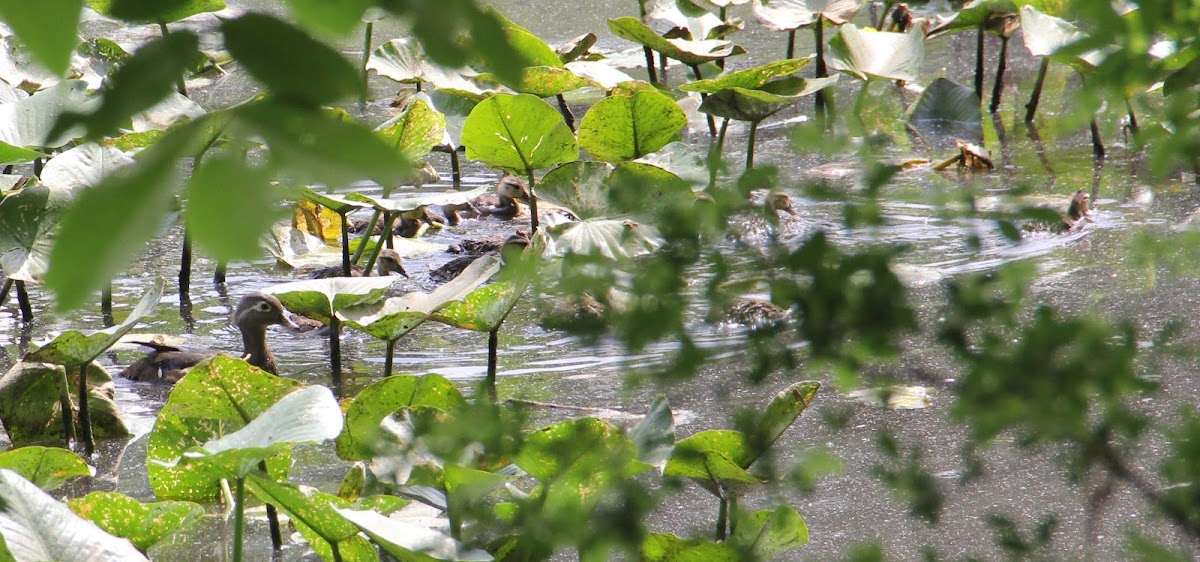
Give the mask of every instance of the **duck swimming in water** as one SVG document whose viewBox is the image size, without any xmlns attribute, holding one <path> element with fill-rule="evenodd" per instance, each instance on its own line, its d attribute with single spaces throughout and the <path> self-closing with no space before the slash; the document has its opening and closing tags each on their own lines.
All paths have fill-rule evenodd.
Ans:
<svg viewBox="0 0 1200 562">
<path fill-rule="evenodd" d="M 256 292 L 241 298 L 234 312 L 233 323 L 241 332 L 244 352 L 242 356 L 248 363 L 273 374 L 278 374 L 276 362 L 267 345 L 266 330 L 269 325 L 276 324 L 291 328 L 297 327 L 286 317 L 284 307 L 275 296 Z M 148 356 L 136 361 L 119 374 L 123 378 L 146 382 L 176 383 L 195 365 L 218 354 L 215 350 L 182 348 L 142 342 L 136 342 L 154 349 Z"/>
<path fill-rule="evenodd" d="M 1065 216 L 1056 222 L 1032 221 L 1022 224 L 1022 229 L 1027 232 L 1049 232 L 1055 234 L 1065 234 L 1076 230 L 1091 219 L 1090 196 L 1083 190 L 1077 190 L 1072 196 Z"/>
<path fill-rule="evenodd" d="M 452 260 L 432 271 L 429 277 L 438 282 L 448 282 L 456 277 L 478 258 L 484 255 L 498 253 L 503 258 L 505 254 L 516 251 L 521 251 L 530 245 L 530 235 L 523 231 L 517 231 L 499 244 L 491 245 L 490 241 L 484 242 L 467 240 L 460 244 L 460 251 L 468 254 Z M 467 249 L 462 249 L 461 245 L 470 242 L 475 242 L 469 245 Z"/>
<path fill-rule="evenodd" d="M 519 215 L 521 211 L 518 201 L 528 205 L 531 197 L 527 182 L 519 177 L 506 173 L 498 182 L 494 193 L 483 194 L 471 201 L 471 206 L 476 209 L 481 217 L 492 216 L 503 219 L 511 219 Z"/>
<path fill-rule="evenodd" d="M 408 274 L 403 267 L 400 255 L 394 249 L 386 248 L 381 250 L 377 259 L 376 268 L 377 274 L 381 277 L 395 273 L 407 278 Z M 328 266 L 313 271 L 306 276 L 310 279 L 328 279 L 342 276 L 343 270 L 342 266 Z M 351 269 L 351 277 L 361 277 L 364 270 L 361 266 L 353 265 Z"/>
</svg>

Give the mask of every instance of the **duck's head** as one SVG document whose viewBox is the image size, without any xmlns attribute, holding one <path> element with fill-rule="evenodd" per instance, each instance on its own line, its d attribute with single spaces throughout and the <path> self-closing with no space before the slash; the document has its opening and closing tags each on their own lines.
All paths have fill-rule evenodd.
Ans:
<svg viewBox="0 0 1200 562">
<path fill-rule="evenodd" d="M 1083 190 L 1077 190 L 1071 199 L 1067 214 L 1070 220 L 1077 221 L 1085 217 L 1091 216 L 1090 201 L 1090 196 Z"/>
<path fill-rule="evenodd" d="M 526 180 L 507 173 L 499 180 L 496 187 L 496 191 L 498 195 L 519 201 L 528 204 L 530 200 L 530 192 Z"/>
<path fill-rule="evenodd" d="M 793 216 L 797 215 L 796 211 L 793 209 L 791 199 L 787 193 L 780 191 L 773 191 L 768 194 L 765 204 L 769 212 L 776 213 L 780 211 L 784 211 Z"/>
<path fill-rule="evenodd" d="M 401 256 L 393 249 L 382 249 L 377 259 L 376 269 L 379 276 L 385 276 L 396 273 L 407 278 L 409 276 L 403 267 Z"/>
<path fill-rule="evenodd" d="M 509 259 L 521 253 L 530 245 L 531 241 L 530 235 L 526 232 L 518 230 L 514 234 L 508 237 L 501 246 L 500 253 L 502 258 Z"/>
<path fill-rule="evenodd" d="M 244 330 L 248 328 L 264 328 L 272 323 L 295 329 L 299 328 L 286 316 L 284 306 L 275 296 L 259 292 L 255 292 L 241 298 L 235 310 L 234 317 L 234 324 Z"/>
</svg>

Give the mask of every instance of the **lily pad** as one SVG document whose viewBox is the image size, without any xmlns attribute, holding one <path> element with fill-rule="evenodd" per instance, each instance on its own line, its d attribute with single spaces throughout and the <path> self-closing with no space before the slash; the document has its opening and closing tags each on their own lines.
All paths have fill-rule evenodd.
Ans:
<svg viewBox="0 0 1200 562">
<path fill-rule="evenodd" d="M 394 280 L 389 277 L 371 277 L 349 278 L 340 277 L 336 278 L 307 280 L 275 285 L 267 288 L 262 291 L 276 296 L 287 309 L 295 313 L 310 317 L 326 323 L 330 322 L 335 312 L 354 306 L 374 302 L 381 299 Z"/>
<path fill-rule="evenodd" d="M 527 94 L 512 95 L 498 94 L 480 103 L 472 110 L 463 127 L 463 142 L 467 147 L 467 158 L 481 161 L 488 165 L 524 175 L 533 170 L 542 169 L 578 159 L 579 151 L 574 134 L 566 124 L 560 112 L 538 97 Z"/>
<path fill-rule="evenodd" d="M 283 511 L 322 559 L 335 559 L 330 544 L 337 544 L 340 559 L 359 560 L 376 560 L 377 556 L 374 547 L 363 537 L 358 537 L 359 528 L 337 512 L 338 507 L 347 507 L 350 503 L 312 489 L 303 489 L 291 483 L 280 483 L 253 473 L 247 476 L 246 487 L 259 499 L 276 507 Z"/>
<path fill-rule="evenodd" d="M 809 26 L 822 19 L 836 25 L 842 25 L 851 20 L 863 4 L 863 0 L 752 0 L 751 7 L 753 15 L 763 26 L 774 31 L 790 31 Z"/>
<path fill-rule="evenodd" d="M 468 191 L 449 191 L 437 193 L 422 193 L 406 194 L 400 197 L 376 197 L 358 192 L 351 192 L 346 195 L 346 200 L 369 204 L 382 211 L 388 211 L 394 213 L 401 213 L 418 210 L 422 207 L 433 205 L 454 205 L 468 202 L 492 190 L 488 185 Z"/>
<path fill-rule="evenodd" d="M 540 97 L 546 97 L 559 95 L 592 85 L 590 81 L 577 75 L 571 70 L 565 67 L 551 66 L 530 66 L 522 69 L 520 81 L 503 82 L 496 76 L 490 73 L 482 73 L 476 77 L 482 81 L 504 85 L 519 93 L 531 94 Z"/>
<path fill-rule="evenodd" d="M 1059 51 L 1088 37 L 1073 24 L 1063 19 L 1045 14 L 1033 6 L 1027 5 L 1021 7 L 1020 12 L 1022 35 L 1025 46 L 1034 57 L 1047 56 L 1078 68 L 1097 66 L 1102 62 L 1105 55 L 1100 51 L 1089 51 L 1081 55 L 1071 56 L 1056 55 Z"/>
<path fill-rule="evenodd" d="M 62 407 L 64 399 L 70 405 L 69 415 L 76 416 L 78 406 L 75 402 L 74 390 L 78 388 L 79 368 L 68 370 L 61 365 L 40 363 L 18 362 L 0 380 L 0 417 L 11 442 L 15 445 L 59 440 L 63 437 Z M 112 398 L 114 391 L 112 378 L 104 368 L 95 363 L 90 363 L 87 368 L 89 408 L 94 437 L 99 438 L 129 436 L 129 430 L 125 425 Z"/>
<path fill-rule="evenodd" d="M 342 261 L 342 254 L 339 249 L 327 245 L 322 239 L 284 224 L 276 224 L 263 241 L 268 251 L 281 263 L 293 268 L 340 265 Z M 393 237 L 394 249 L 403 257 L 434 252 L 444 251 L 447 246 L 401 237 Z"/>
<path fill-rule="evenodd" d="M 611 170 L 611 166 L 602 162 L 586 161 L 577 161 L 558 166 L 546 174 L 538 185 L 539 195 L 556 204 L 570 209 L 577 216 L 582 219 L 596 218 L 611 215 L 613 211 L 608 203 L 605 181 Z"/>
<path fill-rule="evenodd" d="M 954 123 L 981 126 L 982 121 L 979 97 L 975 93 L 973 89 L 944 78 L 937 78 L 926 88 L 917 102 L 909 111 L 908 120 L 915 124 L 930 122 Z"/>
<path fill-rule="evenodd" d="M 400 560 L 424 561 L 429 560 L 456 561 L 490 561 L 494 558 L 485 551 L 472 548 L 428 527 L 393 519 L 372 511 L 362 511 L 347 509 L 338 509 L 338 513 L 355 524 L 383 549 Z"/>
<path fill-rule="evenodd" d="M 380 424 L 384 419 L 400 410 L 417 406 L 437 408 L 447 412 L 459 410 L 467 403 L 454 385 L 439 375 L 412 376 L 408 375 L 396 375 L 375 382 L 363 389 L 346 407 L 346 420 L 344 430 L 337 440 L 337 455 L 346 460 L 365 460 L 371 458 L 374 451 L 373 445 L 380 430 Z"/>
<path fill-rule="evenodd" d="M 693 66 L 745 53 L 744 49 L 727 40 L 706 40 L 667 39 L 658 35 L 655 31 L 635 17 L 624 17 L 608 20 L 610 30 L 617 36 L 646 46 L 672 59 L 678 60 L 687 65 Z"/>
<path fill-rule="evenodd" d="M 50 491 L 57 489 L 70 478 L 92 476 L 95 471 L 83 459 L 74 453 L 64 449 L 39 446 L 27 446 L 8 451 L 0 455 L 0 468 L 11 470 L 33 483 L 43 490 Z"/>
<path fill-rule="evenodd" d="M 165 283 L 164 278 L 158 277 L 127 317 L 119 324 L 109 328 L 88 333 L 76 330 L 65 331 L 38 349 L 26 355 L 24 361 L 59 364 L 69 367 L 76 367 L 93 361 L 115 344 L 138 323 L 140 319 L 153 312 L 161 299 Z"/>
<path fill-rule="evenodd" d="M 419 93 L 410 99 L 404 112 L 378 126 L 376 130 L 387 142 L 395 147 L 402 157 L 414 165 L 422 158 L 428 154 L 433 147 L 441 143 L 446 135 L 446 117 L 432 107 L 432 102 L 427 94 Z"/>
<path fill-rule="evenodd" d="M 709 180 L 709 172 L 704 158 L 689 144 L 677 141 L 668 144 L 656 151 L 634 160 L 639 163 L 648 164 L 666 170 L 693 186 L 706 186 Z"/>
<path fill-rule="evenodd" d="M 728 73 L 712 78 L 690 82 L 680 86 L 680 90 L 712 94 L 731 88 L 757 89 L 776 79 L 793 74 L 812 63 L 812 57 L 797 59 L 788 59 L 777 61 L 753 68 Z"/>
<path fill-rule="evenodd" d="M 571 253 L 581 255 L 597 254 L 612 260 L 634 257 L 649 254 L 663 245 L 664 240 L 654 227 L 628 220 L 599 218 L 595 218 L 570 223 L 555 232 L 555 249 L 560 254 Z"/>
<path fill-rule="evenodd" d="M 741 20 L 726 21 L 688 0 L 659 0 L 654 2 L 652 8 L 647 11 L 645 19 L 661 36 L 689 39 L 720 39 L 742 28 Z"/>
<path fill-rule="evenodd" d="M 829 64 L 832 68 L 855 75 L 864 80 L 872 77 L 892 80 L 915 81 L 919 75 L 919 68 L 924 52 L 924 36 L 918 28 L 906 33 L 882 32 L 859 28 L 853 24 L 844 24 L 830 42 L 831 56 Z"/>
<path fill-rule="evenodd" d="M 679 133 L 687 124 L 687 119 L 683 111 L 672 98 L 656 91 L 644 90 L 630 96 L 612 95 L 592 106 L 581 120 L 578 133 L 580 147 L 592 154 L 595 158 L 609 162 L 640 158 L 661 148 L 678 137 Z"/>
<path fill-rule="evenodd" d="M 0 142 L 14 147 L 37 148 L 59 148 L 82 133 L 81 127 L 74 127 L 51 136 L 57 122 L 65 113 L 89 113 L 99 101 L 87 95 L 87 83 L 82 80 L 66 80 L 17 102 L 0 104 Z"/>
<path fill-rule="evenodd" d="M 84 497 L 69 500 L 68 505 L 72 511 L 96 524 L 105 531 L 117 537 L 128 539 L 139 550 L 144 551 L 173 533 L 185 528 L 202 517 L 204 513 L 203 507 L 193 502 L 167 501 L 145 503 L 116 492 L 95 491 Z"/>
<path fill-rule="evenodd" d="M 169 2 L 164 2 L 157 0 L 88 0 L 88 6 L 103 15 L 112 18 L 131 22 L 148 23 L 162 22 L 169 23 L 201 13 L 217 11 L 225 8 L 224 0 L 177 0 Z"/>
<path fill-rule="evenodd" d="M 681 204 L 689 204 L 696 198 L 689 183 L 667 170 L 648 164 L 637 162 L 621 162 L 606 179 L 605 186 L 612 209 L 620 213 L 649 213 L 655 210 Z"/>
<path fill-rule="evenodd" d="M 23 188 L 15 194 L 9 194 L 0 201 L 0 270 L 6 278 L 34 283 L 40 282 L 43 275 L 48 271 L 49 257 L 59 230 L 59 219 L 74 199 L 74 190 L 50 187 L 45 185 L 35 185 Z"/>
<path fill-rule="evenodd" d="M 784 505 L 771 510 L 762 510 L 750 514 L 737 524 L 730 540 L 746 551 L 754 552 L 756 559 L 767 560 L 772 559 L 785 552 L 804 546 L 809 540 L 809 533 L 803 518 L 792 508 Z"/>
<path fill-rule="evenodd" d="M 641 546 L 641 560 L 648 562 L 670 562 L 693 561 L 720 562 L 734 562 L 742 560 L 745 556 L 730 543 L 718 543 L 703 539 L 684 539 L 670 533 L 652 533 L 647 536 Z"/>
<path fill-rule="evenodd" d="M 721 90 L 717 93 L 708 95 L 701 104 L 700 111 L 711 115 L 749 122 L 759 122 L 773 114 L 797 102 L 805 96 L 810 95 L 835 83 L 838 78 L 837 74 L 829 77 L 810 79 L 792 76 L 777 79 L 767 83 L 756 89 L 750 89 L 735 87 Z"/>
<path fill-rule="evenodd" d="M 368 61 L 367 70 L 374 70 L 380 75 L 402 83 L 413 83 L 428 82 L 436 89 L 462 93 L 481 100 L 490 92 L 466 78 L 467 69 L 452 69 L 443 67 L 429 60 L 417 42 L 410 38 L 401 38 L 389 41 L 375 50 Z"/>
<path fill-rule="evenodd" d="M 491 332 L 500 326 L 511 311 L 526 289 L 533 281 L 546 247 L 546 238 L 539 232 L 517 258 L 508 261 L 497 275 L 497 279 L 491 283 L 476 289 L 461 299 L 453 302 L 430 316 L 431 320 L 474 331 Z"/>
<path fill-rule="evenodd" d="M 603 60 L 594 61 L 586 60 L 578 60 L 567 63 L 567 68 L 578 76 L 606 91 L 611 91 L 622 83 L 636 81 L 633 77 L 613 66 L 609 61 Z"/>
<path fill-rule="evenodd" d="M 147 466 L 151 484 L 157 497 L 167 499 L 207 500 L 216 496 L 220 489 L 219 482 L 226 474 L 207 463 L 181 459 L 186 451 L 244 427 L 252 420 L 264 414 L 272 405 L 301 386 L 299 382 L 275 376 L 254 367 L 239 359 L 219 355 L 195 366 L 172 390 L 151 431 L 147 451 Z M 291 459 L 285 454 L 267 460 L 268 470 L 273 475 L 285 475 Z"/>
<path fill-rule="evenodd" d="M 8 552 L 17 560 L 55 560 L 65 562 L 98 561 L 102 562 L 143 561 L 148 559 L 128 541 L 108 534 L 94 524 L 75 515 L 69 508 L 14 472 L 0 469 L 0 502 L 3 506 L 0 519 L 0 532 Z"/>
</svg>

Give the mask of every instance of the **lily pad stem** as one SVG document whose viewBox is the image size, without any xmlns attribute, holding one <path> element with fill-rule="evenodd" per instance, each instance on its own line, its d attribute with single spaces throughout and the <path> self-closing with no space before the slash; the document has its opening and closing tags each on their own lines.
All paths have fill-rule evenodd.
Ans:
<svg viewBox="0 0 1200 562">
<path fill-rule="evenodd" d="M 729 505 L 727 499 L 723 498 L 719 500 L 719 505 L 715 536 L 715 540 L 719 542 L 724 540 L 727 536 L 728 510 Z"/>
<path fill-rule="evenodd" d="M 237 562 L 242 562 L 243 544 L 244 518 L 244 478 L 236 478 L 236 484 L 234 502 L 234 525 L 233 548 L 232 561 Z"/>
<path fill-rule="evenodd" d="M 490 400 L 495 404 L 498 398 L 496 387 L 496 381 L 498 364 L 498 337 L 499 325 L 489 333 L 488 348 L 488 366 L 486 380 L 486 384 Z"/>
<path fill-rule="evenodd" d="M 393 220 L 390 212 L 384 210 L 383 217 L 382 232 L 369 257 L 367 262 L 364 266 L 364 272 L 368 275 L 373 271 L 376 261 L 385 244 L 385 241 L 390 240 L 392 233 L 392 226 Z M 365 237 L 364 240 L 369 240 L 369 237 Z"/>
<path fill-rule="evenodd" d="M 340 327 L 340 321 L 337 317 L 336 312 L 331 312 L 331 316 L 329 324 L 329 337 L 330 355 L 332 378 L 333 384 L 340 387 L 341 379 Z"/>
<path fill-rule="evenodd" d="M 184 78 L 181 73 L 177 80 L 177 92 L 184 97 L 189 97 Z M 166 38 L 169 34 L 167 24 L 164 20 L 159 19 L 157 22 L 162 38 Z"/>
<path fill-rule="evenodd" d="M 995 80 L 993 85 L 992 96 L 989 108 L 990 113 L 996 113 L 1000 104 L 1002 95 L 1004 75 L 1006 68 L 1007 49 L 1010 37 L 1002 34 L 1000 53 L 998 59 L 998 63 Z"/>
<path fill-rule="evenodd" d="M 112 283 L 110 280 L 102 291 L 101 298 L 101 309 L 103 322 L 106 328 L 114 325 L 115 323 L 112 312 Z"/>
<path fill-rule="evenodd" d="M 718 133 L 717 142 L 716 146 L 718 154 L 723 151 L 723 146 L 725 139 L 728 127 L 730 120 L 729 118 L 723 118 L 722 124 L 720 128 Z"/>
<path fill-rule="evenodd" d="M 1138 121 L 1130 98 L 1126 96 L 1125 100 L 1127 112 L 1129 118 L 1128 129 L 1130 133 L 1135 135 L 1138 133 L 1139 129 Z"/>
<path fill-rule="evenodd" d="M 984 25 L 982 22 L 977 30 L 977 43 L 976 64 L 974 84 L 975 92 L 978 98 L 982 100 L 982 95 L 984 76 L 984 48 L 985 32 Z"/>
<path fill-rule="evenodd" d="M 828 76 L 828 72 L 824 58 L 824 42 L 823 33 L 824 21 L 819 16 L 814 27 L 814 36 L 816 53 L 815 55 L 816 63 L 815 74 L 816 78 L 823 78 Z M 824 88 L 816 92 L 814 102 L 817 115 L 824 119 L 826 116 L 826 90 Z"/>
<path fill-rule="evenodd" d="M 1047 57 L 1043 57 L 1038 73 L 1034 88 L 1029 101 L 1026 105 L 1025 123 L 1030 123 L 1034 121 L 1035 116 L 1040 99 L 1040 96 L 1050 61 Z"/>
<path fill-rule="evenodd" d="M 460 165 L 457 148 L 451 150 L 450 155 L 452 170 L 452 178 L 453 184 L 456 188 L 461 185 L 461 174 Z"/>
<path fill-rule="evenodd" d="M 213 281 L 215 285 L 223 285 L 226 281 L 226 275 L 227 263 L 224 261 L 218 261 L 214 273 Z"/>
<path fill-rule="evenodd" d="M 790 59 L 794 58 L 795 48 L 796 28 L 788 31 L 788 39 L 786 53 L 786 58 Z"/>
<path fill-rule="evenodd" d="M 360 261 L 368 244 L 364 242 L 370 239 L 371 234 L 373 233 L 376 225 L 380 217 L 381 213 L 380 209 L 375 209 L 364 231 L 363 238 L 359 246 L 355 251 L 351 259 L 351 263 L 357 265 Z"/>
<path fill-rule="evenodd" d="M 15 283 L 18 302 L 21 313 L 23 323 L 30 323 L 33 319 L 33 314 L 28 294 L 26 290 L 24 281 L 18 280 Z"/>
<path fill-rule="evenodd" d="M 753 166 L 755 148 L 756 132 L 760 121 L 753 121 L 750 125 L 750 129 L 748 138 L 748 142 L 746 164 L 746 171 L 752 170 Z"/>
<path fill-rule="evenodd" d="M 73 409 L 71 405 L 69 394 L 70 390 L 69 380 L 65 368 L 59 380 L 59 391 L 60 413 L 62 418 L 64 431 L 64 439 L 69 442 L 76 440 L 76 434 Z"/>
<path fill-rule="evenodd" d="M 1100 135 L 1098 123 L 1094 115 L 1090 123 L 1090 128 L 1093 147 L 1093 154 L 1095 159 L 1101 160 L 1105 157 L 1106 151 Z"/>
<path fill-rule="evenodd" d="M 367 22 L 364 31 L 364 37 L 362 61 L 361 67 L 362 73 L 362 89 L 360 93 L 360 105 L 365 105 L 368 99 L 369 87 L 369 75 L 367 67 L 371 52 L 373 29 L 373 22 Z"/>
<path fill-rule="evenodd" d="M 267 503 L 265 505 L 269 527 L 269 531 L 272 543 L 273 550 L 280 551 L 282 547 L 282 537 L 278 514 L 274 505 Z M 258 467 L 264 474 L 269 474 L 265 459 L 259 462 Z"/>
<path fill-rule="evenodd" d="M 178 276 L 179 286 L 179 290 L 181 294 L 187 294 L 190 290 L 190 274 L 192 266 L 192 246 L 190 234 L 185 225 L 181 254 L 180 268 Z"/>
<path fill-rule="evenodd" d="M 885 30 L 884 26 L 886 22 L 889 13 L 894 5 L 894 0 L 888 0 L 884 2 L 884 6 L 875 29 L 881 31 Z"/>
<path fill-rule="evenodd" d="M 715 137 L 717 134 L 717 130 L 714 117 L 709 113 L 706 117 L 711 136 Z M 702 74 L 698 65 L 691 65 L 694 77 L 698 81 L 703 79 Z M 707 94 L 701 93 L 702 102 L 707 98 Z"/>
<path fill-rule="evenodd" d="M 9 293 L 14 283 L 14 280 L 10 278 L 6 278 L 2 286 L 0 286 L 0 305 L 6 302 Z"/>
<path fill-rule="evenodd" d="M 572 132 L 576 131 L 574 116 L 567 103 L 563 94 L 558 94 L 556 97 L 562 114 L 567 125 Z"/>
<path fill-rule="evenodd" d="M 86 456 L 89 457 L 94 453 L 95 445 L 91 429 L 90 412 L 88 398 L 87 375 L 87 368 L 90 362 L 86 362 L 80 366 L 78 388 L 78 402 L 80 430 L 80 441 L 84 448 Z M 69 409 L 65 415 L 70 415 Z"/>
<path fill-rule="evenodd" d="M 649 46 L 644 46 L 643 48 L 646 61 L 649 82 L 653 85 L 658 83 L 655 67 L 653 51 Z"/>
<path fill-rule="evenodd" d="M 535 176 L 531 167 L 527 172 L 529 192 L 530 224 L 530 234 L 531 236 L 537 232 L 539 227 L 537 200 L 536 194 L 534 189 L 535 183 Z"/>
<path fill-rule="evenodd" d="M 351 257 L 349 247 L 349 230 L 348 219 L 345 212 L 339 213 L 340 222 L 342 253 L 342 273 L 345 278 L 351 276 Z"/>
<path fill-rule="evenodd" d="M 338 546 L 339 542 L 329 542 L 334 562 L 342 562 L 343 559 Z"/>
<path fill-rule="evenodd" d="M 393 368 L 393 357 L 396 340 L 388 340 L 386 344 L 385 369 L 384 374 L 384 378 L 391 376 Z"/>
</svg>

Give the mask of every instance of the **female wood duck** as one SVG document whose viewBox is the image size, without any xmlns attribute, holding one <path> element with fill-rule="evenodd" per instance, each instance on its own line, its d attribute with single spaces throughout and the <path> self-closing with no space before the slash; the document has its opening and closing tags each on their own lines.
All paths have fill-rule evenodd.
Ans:
<svg viewBox="0 0 1200 562">
<path fill-rule="evenodd" d="M 1090 207 L 1090 196 L 1083 190 L 1077 190 L 1071 199 L 1065 216 L 1056 222 L 1036 221 L 1030 221 L 1021 225 L 1023 230 L 1027 232 L 1049 232 L 1055 234 L 1065 234 L 1081 228 L 1092 215 Z"/>
<path fill-rule="evenodd" d="M 235 309 L 233 322 L 242 335 L 244 353 L 242 357 L 250 364 L 273 374 L 278 374 L 275 360 L 267 347 L 266 330 L 269 325 L 276 324 L 291 328 L 297 327 L 286 317 L 284 307 L 275 296 L 256 292 L 242 298 Z M 173 384 L 182 378 L 191 367 L 218 354 L 216 350 L 202 349 L 188 349 L 143 342 L 138 343 L 154 349 L 148 356 L 136 361 L 120 373 L 121 377 L 137 381 L 161 382 Z"/>
<path fill-rule="evenodd" d="M 498 182 L 494 193 L 483 194 L 471 201 L 471 205 L 476 209 L 481 217 L 492 216 L 503 219 L 511 219 L 519 215 L 521 211 L 518 201 L 528 205 L 531 197 L 527 182 L 522 178 L 506 173 Z"/>
<path fill-rule="evenodd" d="M 481 241 L 467 240 L 459 244 L 459 252 L 468 254 L 454 259 L 431 271 L 430 278 L 438 282 L 447 282 L 455 278 L 480 256 L 490 254 L 500 254 L 502 258 L 507 254 L 514 251 L 521 251 L 530 244 L 530 237 L 528 233 L 518 230 L 515 234 L 508 237 L 502 243 L 496 244 L 491 240 Z M 468 248 L 462 248 L 465 244 Z"/>
<path fill-rule="evenodd" d="M 403 267 L 400 255 L 394 249 L 384 248 L 377 258 L 376 269 L 378 276 L 383 277 L 395 273 L 407 278 L 408 274 Z M 310 279 L 324 279 L 341 277 L 343 272 L 342 266 L 328 266 L 313 271 L 306 276 Z M 351 277 L 362 277 L 363 270 L 362 266 L 352 265 L 351 270 Z"/>
</svg>

